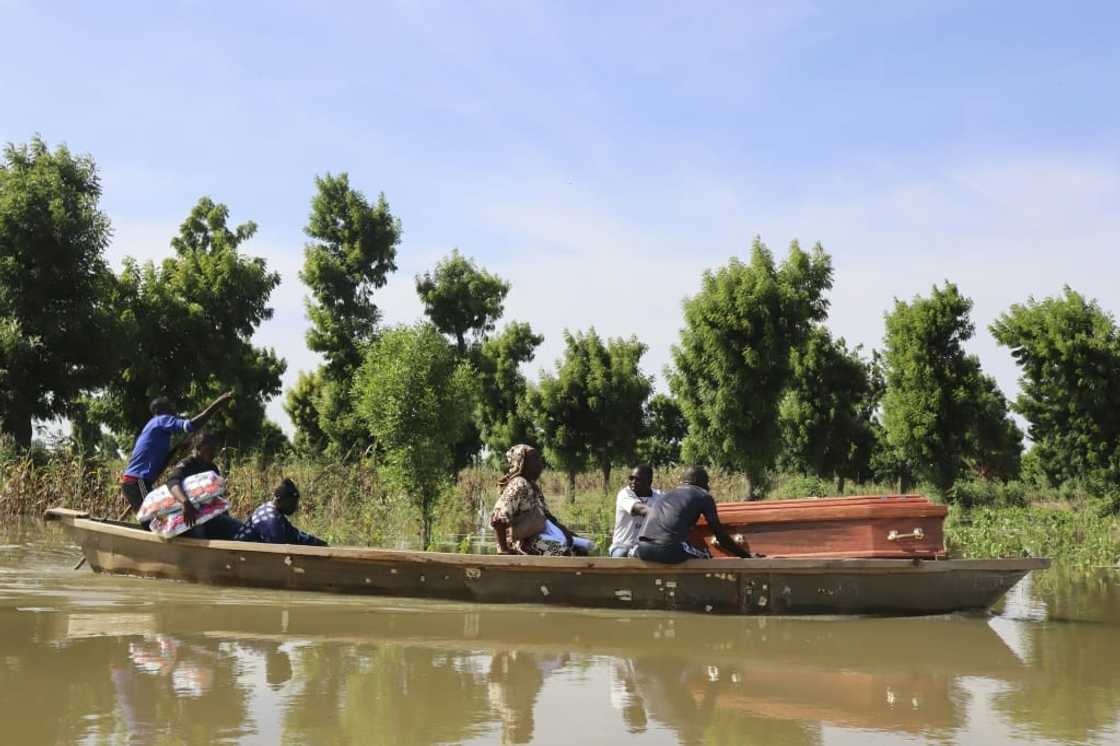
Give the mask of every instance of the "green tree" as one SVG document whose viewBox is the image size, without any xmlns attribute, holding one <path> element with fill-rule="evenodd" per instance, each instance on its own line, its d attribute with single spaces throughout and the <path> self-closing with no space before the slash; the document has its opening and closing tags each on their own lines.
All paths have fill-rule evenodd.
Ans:
<svg viewBox="0 0 1120 746">
<path fill-rule="evenodd" d="M 285 405 L 288 412 L 299 411 L 300 419 L 293 418 L 299 443 L 305 446 L 330 443 L 328 450 L 341 457 L 368 443 L 368 431 L 352 413 L 351 380 L 367 348 L 376 338 L 380 312 L 373 300 L 373 291 L 384 286 L 390 273 L 396 270 L 395 257 L 401 234 L 400 222 L 391 213 L 383 193 L 372 206 L 361 192 L 351 187 L 347 173 L 336 176 L 329 174 L 315 179 L 316 189 L 305 233 L 313 240 L 305 246 L 305 260 L 300 276 L 312 294 L 305 303 L 311 326 L 306 336 L 309 348 L 322 354 L 326 362 L 322 370 L 306 380 L 302 388 L 290 390 Z M 319 416 L 313 418 L 308 407 L 313 407 Z"/>
<path fill-rule="evenodd" d="M 780 401 L 791 377 L 790 351 L 800 345 L 814 323 L 824 320 L 829 304 L 824 294 L 832 287 L 832 263 L 819 244 L 808 254 L 794 240 L 785 261 L 777 268 L 770 252 L 756 236 L 749 265 L 735 258 L 715 272 L 705 272 L 700 292 L 684 304 L 685 325 L 679 344 L 672 348 L 674 367 L 669 379 L 670 388 L 679 403 L 689 426 L 683 449 L 685 459 L 704 462 L 726 470 L 745 473 L 749 498 L 753 498 L 759 478 L 772 467 L 781 445 L 778 422 Z"/>
<path fill-rule="evenodd" d="M 887 450 L 894 453 L 896 459 L 913 466 L 914 475 L 927 479 L 943 494 L 948 494 L 964 468 L 978 456 L 982 419 L 990 425 L 1007 419 L 1006 407 L 999 413 L 999 404 L 1004 400 L 994 398 L 995 384 L 982 374 L 978 357 L 964 353 L 963 345 L 973 335 L 974 327 L 970 319 L 971 301 L 961 295 L 954 284 L 946 282 L 943 288 L 933 287 L 929 298 L 916 297 L 909 303 L 896 300 L 894 310 L 887 314 L 884 359 L 886 387 L 882 408 Z M 902 483 L 902 491 L 908 490 L 908 484 Z"/>
<path fill-rule="evenodd" d="M 438 263 L 433 271 L 416 277 L 416 290 L 425 308 L 426 314 L 439 331 L 455 338 L 459 355 L 466 355 L 468 348 L 468 334 L 473 333 L 476 342 L 495 328 L 496 321 L 502 316 L 504 300 L 510 289 L 509 283 L 479 267 L 470 259 L 462 256 L 457 249 Z"/>
<path fill-rule="evenodd" d="M 543 341 L 543 336 L 534 334 L 528 323 L 515 322 L 506 326 L 501 333 L 483 341 L 479 348 L 476 364 L 480 388 L 480 395 L 476 417 L 483 442 L 492 454 L 502 455 L 512 445 L 523 442 L 536 443 L 537 436 L 528 407 L 528 384 L 520 369 L 522 365 L 533 360 L 537 348 Z"/>
<path fill-rule="evenodd" d="M 652 388 L 650 380 L 639 368 L 640 359 L 647 347 L 636 339 L 609 339 L 606 345 L 592 328 L 587 334 L 564 332 L 566 348 L 564 358 L 557 363 L 556 375 L 542 373 L 540 384 L 531 396 L 541 436 L 550 459 L 567 473 L 569 480 L 569 498 L 574 499 L 575 476 L 589 465 L 595 465 L 602 473 L 604 493 L 609 491 L 611 467 L 617 463 L 627 463 L 633 460 L 642 428 L 643 406 Z"/>
<path fill-rule="evenodd" d="M 476 380 L 471 366 L 461 358 L 430 323 L 387 330 L 367 351 L 362 365 L 357 372 L 352 389 L 357 413 L 382 452 L 387 475 L 407 495 L 419 514 L 422 544 L 426 547 L 430 544 L 432 524 L 438 500 L 451 484 L 452 448 L 469 422 L 476 395 Z"/>
<path fill-rule="evenodd" d="M 296 432 L 293 445 L 296 450 L 305 454 L 319 454 L 327 447 L 327 437 L 319 423 L 323 382 L 323 369 L 321 368 L 311 373 L 300 372 L 294 385 L 287 393 L 284 404 L 284 408 L 292 422 Z"/>
<path fill-rule="evenodd" d="M 1060 296 L 1014 305 L 991 325 L 991 332 L 1000 344 L 1009 348 L 1021 369 L 1020 393 L 1013 407 L 1027 420 L 1029 433 L 1040 466 L 1052 484 L 1081 479 L 1116 486 L 1120 481 L 1120 335 L 1114 317 L 1093 301 L 1066 287 Z"/>
<path fill-rule="evenodd" d="M 48 419 L 68 415 L 82 394 L 100 386 L 111 376 L 114 366 L 115 322 L 108 305 L 113 278 L 102 257 L 110 236 L 110 222 L 98 206 L 101 188 L 95 164 L 90 156 L 73 156 L 64 145 L 52 151 L 38 136 L 25 146 L 7 145 L 0 163 L 0 430 L 25 448 L 31 444 L 33 419 Z"/>
<path fill-rule="evenodd" d="M 375 205 L 370 205 L 362 193 L 350 186 L 348 174 L 328 175 L 315 178 L 316 189 L 306 233 L 313 241 L 305 246 L 305 264 L 299 276 L 312 292 L 306 304 L 311 327 L 307 335 L 309 348 L 322 354 L 327 362 L 327 378 L 340 381 L 361 363 L 364 346 L 374 340 L 380 313 L 372 298 L 373 290 L 384 286 L 390 273 L 395 271 L 396 249 L 400 239 L 400 221 L 392 215 L 383 193 Z"/>
<path fill-rule="evenodd" d="M 823 478 L 836 480 L 838 492 L 842 495 L 846 479 L 859 480 L 867 474 L 873 440 L 872 419 L 875 405 L 869 365 L 856 350 L 849 350 L 843 339 L 834 340 L 825 327 L 815 326 L 805 342 L 791 352 L 792 374 L 791 384 L 781 403 L 780 416 L 785 458 L 789 467 Z"/>
<path fill-rule="evenodd" d="M 261 323 L 273 315 L 267 301 L 280 280 L 278 273 L 268 271 L 266 260 L 242 255 L 240 246 L 254 235 L 257 226 L 251 222 L 228 228 L 229 208 L 204 196 L 194 207 L 171 243 L 175 254 L 158 264 L 127 259 L 116 284 L 113 305 L 119 315 L 120 337 L 128 352 L 121 357 L 121 374 L 110 381 L 91 406 L 94 421 L 108 426 L 126 447 L 150 415 L 147 405 L 156 395 L 168 395 L 185 411 L 197 412 L 226 388 L 235 390 L 234 403 L 211 420 L 207 427 L 223 434 L 228 445 L 246 451 L 258 450 L 266 429 L 265 404 L 280 391 L 280 379 L 287 365 L 271 349 L 252 346 L 251 338 Z"/>
<path fill-rule="evenodd" d="M 642 435 L 637 446 L 636 460 L 658 467 L 675 465 L 681 463 L 681 448 L 688 431 L 687 422 L 678 404 L 671 396 L 664 394 L 655 394 L 648 399 L 644 408 Z"/>
</svg>

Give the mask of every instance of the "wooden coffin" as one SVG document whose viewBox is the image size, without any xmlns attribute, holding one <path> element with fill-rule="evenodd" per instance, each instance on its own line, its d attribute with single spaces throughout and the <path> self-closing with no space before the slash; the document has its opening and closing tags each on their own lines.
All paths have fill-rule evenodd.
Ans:
<svg viewBox="0 0 1120 746">
<path fill-rule="evenodd" d="M 718 505 L 719 516 L 731 535 L 748 543 L 751 551 L 770 557 L 904 558 L 945 558 L 943 524 L 948 509 L 919 495 L 891 495 L 722 503 Z M 690 535 L 690 541 L 698 546 L 707 546 L 715 557 L 731 557 L 717 542 L 702 517 Z"/>
</svg>

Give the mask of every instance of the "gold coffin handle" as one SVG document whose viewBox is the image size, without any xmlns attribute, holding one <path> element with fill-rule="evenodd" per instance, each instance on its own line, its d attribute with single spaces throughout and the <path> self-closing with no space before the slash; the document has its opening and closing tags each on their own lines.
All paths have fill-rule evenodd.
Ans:
<svg viewBox="0 0 1120 746">
<path fill-rule="evenodd" d="M 923 529 L 919 527 L 910 532 L 900 532 L 896 530 L 889 531 L 887 538 L 888 541 L 895 541 L 907 539 L 915 539 L 920 540 L 925 538 L 925 533 Z"/>
<path fill-rule="evenodd" d="M 744 543 L 745 539 L 744 535 L 741 533 L 735 533 L 731 537 L 735 543 L 740 544 Z M 717 545 L 718 539 L 714 535 L 708 538 L 708 543 L 713 546 Z"/>
</svg>

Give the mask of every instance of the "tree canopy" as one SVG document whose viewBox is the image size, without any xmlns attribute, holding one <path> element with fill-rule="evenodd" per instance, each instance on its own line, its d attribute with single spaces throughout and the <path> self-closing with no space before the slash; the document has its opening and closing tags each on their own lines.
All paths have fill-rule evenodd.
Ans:
<svg viewBox="0 0 1120 746">
<path fill-rule="evenodd" d="M 838 492 L 843 492 L 844 480 L 867 477 L 873 442 L 872 419 L 876 404 L 870 369 L 857 350 L 849 350 L 843 339 L 834 340 L 826 328 L 820 325 L 814 327 L 804 343 L 791 352 L 792 372 L 791 383 L 780 406 L 780 418 L 786 464 L 792 468 L 824 478 L 837 479 Z"/>
<path fill-rule="evenodd" d="M 316 190 L 305 232 L 313 241 L 305 246 L 305 261 L 300 277 L 312 293 L 306 304 L 311 327 L 307 335 L 308 347 L 326 358 L 329 380 L 340 380 L 354 370 L 362 359 L 363 346 L 373 340 L 380 314 L 372 298 L 373 290 L 384 286 L 390 273 L 396 270 L 395 258 L 401 232 L 399 220 L 392 215 L 384 194 L 371 206 L 362 193 L 351 186 L 346 172 L 334 177 L 330 173 L 315 179 Z"/>
<path fill-rule="evenodd" d="M 505 327 L 501 333 L 485 340 L 480 346 L 476 361 L 480 392 L 477 413 L 477 420 L 482 440 L 492 454 L 503 454 L 512 445 L 519 443 L 536 443 L 538 438 L 529 409 L 528 398 L 528 384 L 520 369 L 522 365 L 533 360 L 537 348 L 545 338 L 533 333 L 529 323 L 514 322 Z"/>
<path fill-rule="evenodd" d="M 632 462 L 642 430 L 643 406 L 651 391 L 651 380 L 640 371 L 639 362 L 647 347 L 636 339 L 609 339 L 606 344 L 592 328 L 586 333 L 564 333 L 565 355 L 557 364 L 555 374 L 543 373 L 538 388 L 533 392 L 532 401 L 541 435 L 548 457 L 569 475 L 569 494 L 573 495 L 575 474 L 590 465 L 597 467 L 602 474 L 604 491 L 608 491 L 611 467 L 615 464 Z"/>
<path fill-rule="evenodd" d="M 140 264 L 128 258 L 117 281 L 112 306 L 119 315 L 121 348 L 120 375 L 107 381 L 103 392 L 93 404 L 94 419 L 114 430 L 121 442 L 128 444 L 149 417 L 149 401 L 157 395 L 168 395 L 183 412 L 197 412 L 226 388 L 235 390 L 234 405 L 222 412 L 207 426 L 223 434 L 230 446 L 256 451 L 266 427 L 265 404 L 279 392 L 286 363 L 270 349 L 252 346 L 251 339 L 259 325 L 273 315 L 267 301 L 280 280 L 278 273 L 269 271 L 265 259 L 242 255 L 240 246 L 254 235 L 257 226 L 251 222 L 228 228 L 229 208 L 204 196 L 194 207 L 171 242 L 175 255 L 160 262 Z"/>
<path fill-rule="evenodd" d="M 683 441 L 687 434 L 687 422 L 677 403 L 671 396 L 659 393 L 653 395 L 646 401 L 644 409 L 642 434 L 637 445 L 637 460 L 658 467 L 675 465 L 681 463 L 681 450 Z"/>
<path fill-rule="evenodd" d="M 426 314 L 439 331 L 454 338 L 460 355 L 467 353 L 468 335 L 472 335 L 476 342 L 495 328 L 496 321 L 502 316 L 504 300 L 510 289 L 509 283 L 479 267 L 470 259 L 462 256 L 456 249 L 447 257 L 438 262 L 434 270 L 416 278 L 416 290 L 424 306 Z"/>
<path fill-rule="evenodd" d="M 79 397 L 100 385 L 113 372 L 116 329 L 115 318 L 108 305 L 113 278 L 103 258 L 110 235 L 110 221 L 99 207 L 101 187 L 95 163 L 90 156 L 75 156 L 63 145 L 52 151 L 38 136 L 27 145 L 7 145 L 0 163 L 0 430 L 25 447 L 31 444 L 32 420 L 66 416 Z"/>
<path fill-rule="evenodd" d="M 947 495 L 968 463 L 978 457 L 980 437 L 1003 428 L 1008 435 L 1006 405 L 993 383 L 981 371 L 978 357 L 965 353 L 963 345 L 975 332 L 970 317 L 972 302 L 960 294 L 955 284 L 946 282 L 943 287 L 933 287 L 929 298 L 916 297 L 909 303 L 896 300 L 894 310 L 887 314 L 883 354 L 886 386 L 883 402 L 883 422 L 888 445 L 921 476 Z M 1021 450 L 1021 443 L 1006 443 L 1007 447 Z"/>
<path fill-rule="evenodd" d="M 426 548 L 430 543 L 434 512 L 438 499 L 451 480 L 454 446 L 469 423 L 477 389 L 474 372 L 432 325 L 426 323 L 388 330 L 367 350 L 363 364 L 357 372 L 352 389 L 356 411 L 380 450 L 389 475 L 399 488 L 406 493 L 418 512 L 421 520 L 421 539 Z"/>
<path fill-rule="evenodd" d="M 1066 287 L 1060 296 L 1014 305 L 991 325 L 992 334 L 1001 345 L 1009 348 L 1021 371 L 1021 392 L 1013 406 L 1027 421 L 1040 465 L 1051 482 L 1090 479 L 1114 486 L 1120 483 L 1120 335 L 1114 317 L 1093 301 Z"/>
<path fill-rule="evenodd" d="M 819 244 L 808 254 L 794 240 L 785 261 L 777 268 L 767 247 L 756 236 L 748 265 L 733 257 L 725 267 L 704 273 L 700 293 L 684 302 L 685 327 L 672 351 L 674 367 L 669 378 L 670 387 L 690 427 L 683 448 L 685 458 L 747 475 L 750 497 L 759 478 L 772 467 L 780 447 L 778 423 L 779 406 L 791 373 L 790 354 L 808 334 L 812 324 L 826 318 L 828 303 L 825 293 L 832 287 L 832 262 Z"/>
</svg>

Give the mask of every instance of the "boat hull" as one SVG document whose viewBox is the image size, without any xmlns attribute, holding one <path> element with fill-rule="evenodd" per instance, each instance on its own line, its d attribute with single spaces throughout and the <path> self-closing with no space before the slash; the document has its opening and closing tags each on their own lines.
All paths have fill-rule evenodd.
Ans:
<svg viewBox="0 0 1120 746">
<path fill-rule="evenodd" d="M 204 584 L 438 599 L 487 603 L 527 603 L 599 608 L 676 610 L 739 615 L 804 614 L 928 614 L 988 608 L 1030 570 L 1046 567 L 1049 561 L 1038 559 L 977 561 L 941 560 L 784 559 L 693 561 L 669 567 L 632 559 L 474 555 L 383 550 L 350 547 L 326 548 L 185 539 L 166 541 L 134 527 L 91 519 L 81 513 L 52 509 L 47 518 L 60 521 L 76 540 L 91 568 L 97 572 L 180 580 Z"/>
</svg>

